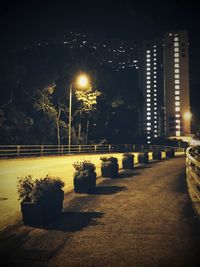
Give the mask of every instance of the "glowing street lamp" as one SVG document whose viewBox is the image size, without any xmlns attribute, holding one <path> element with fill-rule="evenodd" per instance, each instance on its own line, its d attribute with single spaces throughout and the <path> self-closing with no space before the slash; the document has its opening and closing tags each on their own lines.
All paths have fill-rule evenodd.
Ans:
<svg viewBox="0 0 200 267">
<path fill-rule="evenodd" d="M 86 90 L 89 86 L 90 83 L 89 80 L 88 76 L 85 74 L 81 74 L 75 79 L 75 83 L 73 83 L 75 86 L 77 90 Z M 72 116 L 72 84 L 71 82 L 70 84 L 70 88 L 69 103 L 69 125 L 68 142 L 68 151 L 70 155 L 71 147 L 71 132 Z"/>
<path fill-rule="evenodd" d="M 190 121 L 192 117 L 192 113 L 190 111 L 186 111 L 183 116 L 184 120 L 189 121 Z"/>
</svg>

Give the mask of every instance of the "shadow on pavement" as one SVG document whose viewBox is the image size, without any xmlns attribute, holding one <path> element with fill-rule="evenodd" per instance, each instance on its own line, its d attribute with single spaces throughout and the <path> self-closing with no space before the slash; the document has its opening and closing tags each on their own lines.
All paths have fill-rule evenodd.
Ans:
<svg viewBox="0 0 200 267">
<path fill-rule="evenodd" d="M 140 175 L 140 173 L 139 172 L 131 171 L 129 172 L 123 172 L 119 173 L 119 178 L 128 178 L 132 177 L 136 175 Z"/>
<path fill-rule="evenodd" d="M 66 232 L 74 232 L 79 231 L 84 228 L 90 226 L 94 226 L 99 224 L 96 219 L 101 218 L 103 217 L 103 213 L 99 212 L 63 212 L 61 217 L 60 220 L 46 227 L 45 228 L 45 229 L 50 230 L 54 230 Z"/>
<path fill-rule="evenodd" d="M 115 194 L 121 191 L 127 190 L 128 189 L 124 186 L 100 186 L 96 187 L 94 192 L 93 192 L 89 194 L 96 195 L 110 195 Z"/>
</svg>

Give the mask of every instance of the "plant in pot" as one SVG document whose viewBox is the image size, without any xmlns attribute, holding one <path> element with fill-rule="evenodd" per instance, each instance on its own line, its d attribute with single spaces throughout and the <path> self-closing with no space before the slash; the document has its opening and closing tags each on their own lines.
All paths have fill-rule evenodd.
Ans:
<svg viewBox="0 0 200 267">
<path fill-rule="evenodd" d="M 162 159 L 162 155 L 161 151 L 153 151 L 152 156 L 154 160 L 161 160 Z"/>
<path fill-rule="evenodd" d="M 175 155 L 175 149 L 173 148 L 167 148 L 165 151 L 167 159 L 168 158 L 173 158 Z"/>
<path fill-rule="evenodd" d="M 134 155 L 130 153 L 124 153 L 122 156 L 122 165 L 123 169 L 133 169 L 134 167 Z"/>
<path fill-rule="evenodd" d="M 148 163 L 149 159 L 149 157 L 148 152 L 142 152 L 144 153 L 139 153 L 138 156 L 138 163 Z"/>
<path fill-rule="evenodd" d="M 101 165 L 101 169 L 102 177 L 108 177 L 115 178 L 119 176 L 118 173 L 119 167 L 118 163 L 118 159 L 115 157 L 109 156 L 111 157 L 101 157 L 100 160 L 102 161 Z"/>
<path fill-rule="evenodd" d="M 76 171 L 75 171 L 73 179 L 74 187 L 74 191 L 77 193 L 88 193 L 93 192 L 96 186 L 96 178 L 95 165 L 89 161 L 84 160 L 84 161 L 79 162 L 75 162 L 73 165 Z"/>
<path fill-rule="evenodd" d="M 24 177 L 18 177 L 17 184 L 18 200 L 21 200 L 21 210 L 24 224 L 28 225 L 37 226 L 44 226 L 48 224 L 59 217 L 62 212 L 64 196 L 64 192 L 62 189 L 64 186 L 64 182 L 59 178 L 53 178 L 47 175 L 45 178 L 35 179 L 34 181 L 33 176 L 29 175 Z"/>
</svg>

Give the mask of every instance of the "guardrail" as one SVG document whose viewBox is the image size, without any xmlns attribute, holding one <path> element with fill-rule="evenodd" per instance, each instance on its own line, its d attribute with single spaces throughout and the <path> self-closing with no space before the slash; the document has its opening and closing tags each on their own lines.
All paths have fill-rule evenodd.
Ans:
<svg viewBox="0 0 200 267">
<path fill-rule="evenodd" d="M 186 171 L 188 188 L 195 210 L 198 216 L 200 217 L 200 157 L 195 152 L 195 147 L 189 147 L 186 151 Z"/>
<path fill-rule="evenodd" d="M 67 145 L 59 145 L 61 146 L 55 145 L 0 145 L 0 157 L 9 157 L 30 156 L 34 156 L 57 155 L 65 155 L 89 153 L 106 153 L 106 152 L 110 153 L 119 152 L 123 153 L 126 152 L 149 151 L 159 150 L 162 151 L 171 147 L 160 145 L 143 145 L 123 144 L 119 145 L 111 144 L 102 144 L 104 145 L 96 144 L 90 145 L 71 145 L 70 147 Z M 174 147 L 176 151 L 184 151 L 184 148 Z"/>
</svg>

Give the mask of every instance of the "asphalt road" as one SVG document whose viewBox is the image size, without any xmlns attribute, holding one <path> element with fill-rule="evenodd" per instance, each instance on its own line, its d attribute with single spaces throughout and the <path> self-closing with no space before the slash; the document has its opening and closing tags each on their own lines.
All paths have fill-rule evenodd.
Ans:
<svg viewBox="0 0 200 267">
<path fill-rule="evenodd" d="M 83 266 L 92 267 L 96 266 L 109 267 L 200 267 L 200 261 L 199 249 L 200 245 L 200 224 L 193 211 L 187 190 L 185 174 L 185 157 L 177 157 L 177 158 L 149 164 L 120 174 L 120 178 L 114 179 L 105 179 L 99 184 L 95 193 L 90 195 L 70 193 L 65 196 L 64 210 L 62 218 L 58 221 L 46 228 L 34 228 L 21 225 L 8 229 L 0 235 L 0 242 L 1 262 L 6 265 L 25 267 L 78 267 Z"/>
</svg>

